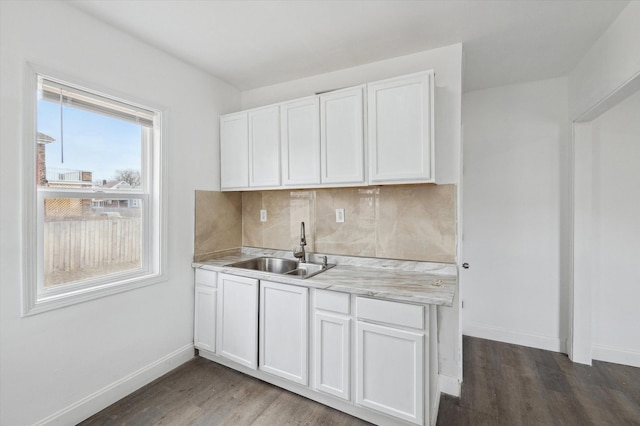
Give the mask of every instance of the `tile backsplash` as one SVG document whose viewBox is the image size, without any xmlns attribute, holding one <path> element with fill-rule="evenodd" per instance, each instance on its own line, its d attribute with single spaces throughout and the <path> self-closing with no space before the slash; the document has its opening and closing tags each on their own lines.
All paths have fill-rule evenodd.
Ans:
<svg viewBox="0 0 640 426">
<path fill-rule="evenodd" d="M 242 243 L 242 193 L 230 192 L 195 191 L 195 225 L 194 260 L 198 260 L 210 253 L 221 251 L 228 249 L 240 247 Z"/>
<path fill-rule="evenodd" d="M 456 251 L 456 193 L 454 185 L 413 185 L 303 190 L 246 192 L 242 193 L 243 231 L 243 245 L 288 250 L 299 244 L 300 222 L 305 221 L 308 246 L 308 251 L 336 254 L 443 262 L 454 262 Z M 336 209 L 344 209 L 345 223 L 336 223 Z M 267 209 L 267 222 L 260 222 L 260 209 Z"/>
<path fill-rule="evenodd" d="M 238 193 L 196 191 L 196 258 L 211 252 L 242 246 L 290 250 L 299 243 L 300 222 L 305 221 L 308 252 L 428 261 L 450 263 L 455 262 L 456 250 L 456 185 L 437 185 L 423 184 L 373 187 L 263 191 L 254 191 Z M 344 223 L 336 223 L 336 209 L 344 209 Z M 260 209 L 267 210 L 267 222 L 260 222 Z"/>
</svg>

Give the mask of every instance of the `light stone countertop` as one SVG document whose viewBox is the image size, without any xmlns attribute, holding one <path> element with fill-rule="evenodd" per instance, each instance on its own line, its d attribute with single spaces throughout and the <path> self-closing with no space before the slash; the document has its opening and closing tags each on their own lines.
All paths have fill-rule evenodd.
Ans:
<svg viewBox="0 0 640 426">
<path fill-rule="evenodd" d="M 244 247 L 244 248 L 211 254 L 199 259 L 191 265 L 196 268 L 201 268 L 229 274 L 269 281 L 342 292 L 353 294 L 421 304 L 428 304 L 444 306 L 452 306 L 458 283 L 457 265 L 452 264 L 344 256 L 327 255 L 329 264 L 337 264 L 333 268 L 307 279 L 303 279 L 293 276 L 229 267 L 224 265 L 261 256 L 269 256 L 293 259 L 292 252 Z M 321 254 L 310 254 L 310 261 L 320 263 Z"/>
</svg>

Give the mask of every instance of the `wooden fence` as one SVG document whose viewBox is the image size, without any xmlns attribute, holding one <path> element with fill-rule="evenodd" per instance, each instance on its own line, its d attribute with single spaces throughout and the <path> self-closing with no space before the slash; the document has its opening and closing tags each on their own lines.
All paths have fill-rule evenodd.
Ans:
<svg viewBox="0 0 640 426">
<path fill-rule="evenodd" d="M 120 217 L 111 219 L 44 221 L 44 248 L 45 274 L 55 272 L 70 271 L 88 268 L 98 268 L 104 266 L 111 266 L 121 263 L 139 262 L 141 254 L 141 220 L 137 217 Z"/>
</svg>

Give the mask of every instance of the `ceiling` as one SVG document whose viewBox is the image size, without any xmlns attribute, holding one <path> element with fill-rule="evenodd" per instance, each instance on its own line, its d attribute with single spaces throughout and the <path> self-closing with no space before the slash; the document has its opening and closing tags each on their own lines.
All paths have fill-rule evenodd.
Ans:
<svg viewBox="0 0 640 426">
<path fill-rule="evenodd" d="M 626 5 L 629 1 L 605 0 L 526 0 L 458 0 L 395 0 L 391 1 L 375 0 L 241 1 L 225 0 L 67 0 L 70 4 L 185 61 L 218 77 L 243 91 L 462 42 L 465 54 L 463 88 L 467 91 L 567 75 Z"/>
</svg>

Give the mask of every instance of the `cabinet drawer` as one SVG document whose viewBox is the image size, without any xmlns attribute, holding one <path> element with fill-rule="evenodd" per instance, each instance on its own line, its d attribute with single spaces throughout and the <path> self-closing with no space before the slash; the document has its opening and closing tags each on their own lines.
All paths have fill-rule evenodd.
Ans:
<svg viewBox="0 0 640 426">
<path fill-rule="evenodd" d="M 383 323 L 424 330 L 424 306 L 407 304 L 398 302 L 358 297 L 356 299 L 356 314 L 358 318 Z"/>
<path fill-rule="evenodd" d="M 217 287 L 217 272 L 203 269 L 195 269 L 195 285 L 202 285 L 210 287 Z"/>
<path fill-rule="evenodd" d="M 315 307 L 318 309 L 349 315 L 350 313 L 350 294 L 317 289 L 315 292 Z"/>
</svg>

